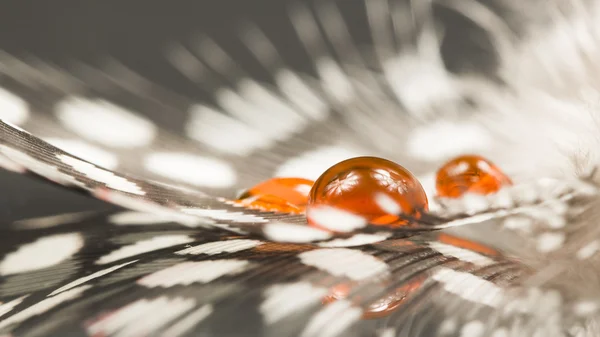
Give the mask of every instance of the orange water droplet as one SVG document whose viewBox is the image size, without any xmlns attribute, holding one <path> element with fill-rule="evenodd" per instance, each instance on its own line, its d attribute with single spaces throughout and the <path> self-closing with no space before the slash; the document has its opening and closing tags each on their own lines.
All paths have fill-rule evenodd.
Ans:
<svg viewBox="0 0 600 337">
<path fill-rule="evenodd" d="M 281 212 L 299 214 L 305 211 L 308 200 L 308 194 L 314 182 L 310 180 L 301 178 L 273 178 L 256 185 L 244 193 L 238 198 L 237 203 L 246 207 L 264 211 Z"/>
<path fill-rule="evenodd" d="M 464 155 L 456 158 L 448 162 L 441 167 L 437 173 L 436 184 L 437 193 L 439 197 L 455 198 L 459 197 L 468 192 L 484 195 L 494 193 L 504 186 L 512 185 L 511 180 L 497 167 L 494 164 L 482 157 L 474 155 Z"/>
<path fill-rule="evenodd" d="M 420 183 L 408 170 L 397 164 L 381 158 L 371 157 L 358 157 L 343 161 L 331 167 L 318 178 L 309 194 L 308 213 L 312 207 L 328 206 L 360 216 L 373 224 L 403 224 L 395 214 L 402 213 L 417 216 L 428 209 L 428 202 L 427 197 Z M 309 223 L 314 224 L 309 216 Z"/>
</svg>

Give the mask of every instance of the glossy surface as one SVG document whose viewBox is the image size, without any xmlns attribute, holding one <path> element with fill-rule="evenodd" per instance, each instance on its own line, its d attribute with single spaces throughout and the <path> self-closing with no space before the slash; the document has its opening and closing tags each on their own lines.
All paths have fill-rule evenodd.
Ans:
<svg viewBox="0 0 600 337">
<path fill-rule="evenodd" d="M 512 181 L 496 166 L 488 160 L 480 156 L 472 155 L 466 155 L 451 160 L 441 167 L 437 173 L 436 184 L 437 193 L 439 197 L 455 198 L 459 197 L 466 193 L 487 194 L 494 193 L 504 186 L 512 185 Z"/>
<path fill-rule="evenodd" d="M 376 319 L 388 316 L 396 310 L 399 309 L 408 297 L 420 289 L 424 281 L 424 277 L 418 277 L 409 281 L 405 284 L 399 287 L 389 290 L 385 296 L 378 298 L 366 306 L 361 319 Z M 361 299 L 350 295 L 353 291 L 355 287 L 360 287 L 355 283 L 342 283 L 330 288 L 329 293 L 321 300 L 322 304 L 330 304 L 339 300 L 344 300 L 357 301 L 357 306 Z M 388 288 L 390 285 L 385 282 L 379 284 L 380 287 Z"/>
<path fill-rule="evenodd" d="M 358 157 L 343 161 L 333 166 L 323 173 L 315 183 L 310 193 L 308 211 L 313 207 L 329 206 L 358 215 L 373 224 L 403 224 L 396 215 L 399 212 L 417 216 L 428 209 L 427 197 L 420 183 L 408 170 L 397 164 L 381 158 L 371 157 Z M 318 225 L 309 216 L 309 224 Z"/>
<path fill-rule="evenodd" d="M 281 212 L 299 214 L 305 211 L 308 200 L 308 194 L 314 182 L 311 180 L 300 178 L 273 178 L 256 185 L 244 193 L 238 198 L 237 203 L 249 208 L 265 211 Z"/>
<path fill-rule="evenodd" d="M 388 316 L 400 308 L 409 297 L 412 294 L 418 291 L 423 286 L 424 278 L 418 277 L 408 282 L 404 285 L 395 289 L 383 297 L 370 304 L 363 314 L 363 319 L 376 319 Z"/>
</svg>

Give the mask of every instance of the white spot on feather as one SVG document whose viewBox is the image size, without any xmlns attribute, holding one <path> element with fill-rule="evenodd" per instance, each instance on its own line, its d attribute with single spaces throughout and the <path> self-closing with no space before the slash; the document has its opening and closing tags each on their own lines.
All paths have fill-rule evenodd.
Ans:
<svg viewBox="0 0 600 337">
<path fill-rule="evenodd" d="M 193 239 L 185 235 L 165 235 L 163 236 L 158 236 L 145 240 L 139 241 L 131 245 L 124 246 L 102 257 L 96 261 L 96 264 L 106 264 L 141 254 L 182 244 L 192 242 Z"/>
<path fill-rule="evenodd" d="M 325 171 L 332 166 L 344 160 L 359 156 L 359 153 L 343 147 L 333 146 L 326 146 L 300 155 L 287 161 L 279 167 L 275 173 L 275 176 L 280 177 L 297 177 L 315 180 Z"/>
<path fill-rule="evenodd" d="M 537 250 L 541 253 L 548 253 L 556 250 L 561 248 L 566 239 L 565 234 L 559 233 L 548 232 L 548 233 L 541 233 L 537 239 Z"/>
<path fill-rule="evenodd" d="M 332 234 L 326 231 L 304 225 L 299 225 L 284 223 L 273 222 L 267 224 L 263 227 L 263 231 L 266 237 L 274 241 L 294 243 L 306 243 L 316 241 L 329 239 L 332 235 Z"/>
<path fill-rule="evenodd" d="M 106 185 L 107 187 L 124 192 L 140 195 L 144 195 L 146 193 L 137 184 L 125 178 L 116 175 L 112 172 L 95 166 L 95 165 L 88 163 L 68 155 L 60 154 L 56 157 L 64 163 L 73 167 L 77 171 L 89 177 L 90 179 L 95 180 Z"/>
<path fill-rule="evenodd" d="M 490 148 L 492 141 L 488 133 L 479 125 L 468 123 L 460 123 L 445 121 L 430 123 L 420 128 L 415 129 L 408 138 L 407 148 L 410 154 L 416 157 L 427 160 L 440 160 L 459 155 L 466 152 L 481 151 Z"/>
<path fill-rule="evenodd" d="M 584 317 L 593 315 L 597 310 L 598 312 L 599 307 L 598 303 L 591 301 L 579 301 L 581 302 L 577 302 L 574 306 L 573 309 L 576 315 Z"/>
<path fill-rule="evenodd" d="M 234 221 L 240 223 L 264 223 L 268 221 L 263 218 L 256 215 L 250 214 L 245 214 L 241 212 L 234 212 L 225 210 L 215 209 L 186 208 L 180 210 L 187 214 L 198 216 L 205 217 L 215 220 Z"/>
<path fill-rule="evenodd" d="M 169 298 L 162 296 L 153 300 L 144 299 L 138 300 L 107 315 L 102 317 L 88 326 L 87 331 L 89 335 L 98 336 L 100 335 L 105 336 L 124 337 L 129 336 L 144 336 L 155 333 L 184 314 L 192 309 L 195 305 L 195 300 L 182 298 Z M 140 324 L 134 317 L 145 317 L 145 324 Z"/>
<path fill-rule="evenodd" d="M 45 138 L 44 140 L 50 144 L 70 154 L 78 157 L 89 162 L 104 168 L 111 170 L 117 167 L 118 163 L 118 158 L 112 153 L 90 144 L 79 140 L 71 139 Z"/>
<path fill-rule="evenodd" d="M 27 103 L 23 99 L 12 93 L 0 87 L 0 120 L 16 125 L 21 125 L 25 123 L 29 117 L 29 109 Z"/>
<path fill-rule="evenodd" d="M 473 251 L 451 245 L 446 244 L 439 242 L 430 242 L 429 247 L 445 255 L 454 257 L 459 259 L 463 261 L 469 262 L 481 266 L 485 266 L 493 264 L 494 260 Z"/>
<path fill-rule="evenodd" d="M 72 289 L 52 297 L 47 298 L 36 303 L 31 306 L 26 308 L 10 317 L 0 322 L 0 329 L 3 329 L 7 327 L 24 321 L 38 315 L 42 314 L 63 303 L 78 297 L 91 286 L 83 286 L 81 287 Z"/>
<path fill-rule="evenodd" d="M 11 311 L 22 302 L 28 296 L 22 296 L 6 303 L 1 303 L 0 301 L 0 317 L 4 316 L 6 314 Z"/>
<path fill-rule="evenodd" d="M 170 214 L 163 214 L 128 211 L 125 212 L 121 212 L 110 216 L 109 221 L 116 225 L 145 225 L 162 224 L 170 222 L 175 222 L 190 227 L 198 227 L 203 223 L 202 219 L 190 216 L 177 216 Z"/>
<path fill-rule="evenodd" d="M 509 335 L 508 331 L 504 328 L 496 328 L 491 335 L 491 337 L 509 337 Z"/>
<path fill-rule="evenodd" d="M 41 238 L 32 243 L 28 243 L 23 245 L 15 251 L 8 254 L 0 264 L 0 274 L 5 275 L 21 273 L 47 268 L 60 263 L 68 259 L 78 252 L 84 246 L 84 241 L 80 234 L 76 233 L 67 234 L 53 235 Z"/>
<path fill-rule="evenodd" d="M 344 300 L 339 300 L 326 306 L 313 315 L 300 336 L 303 337 L 332 337 L 337 336 L 352 324 L 360 319 L 362 315 L 362 310 L 356 307 L 353 307 L 351 302 Z"/>
<path fill-rule="evenodd" d="M 326 206 L 314 206 L 307 209 L 307 218 L 311 220 L 315 224 L 321 227 L 337 232 L 350 232 L 354 230 L 365 226 L 367 223 L 366 219 L 357 215 L 332 207 Z"/>
<path fill-rule="evenodd" d="M 104 100 L 90 100 L 77 97 L 69 97 L 58 103 L 55 108 L 55 112 L 58 118 L 65 127 L 82 137 L 108 146 L 122 148 L 129 148 L 145 146 L 150 144 L 156 136 L 157 130 L 156 126 L 151 122 L 124 108 L 113 104 Z"/>
<path fill-rule="evenodd" d="M 248 261 L 231 259 L 232 260 L 199 261 L 201 262 L 184 262 L 159 271 L 144 277 L 137 281 L 138 284 L 151 288 L 156 287 L 163 287 L 167 288 L 177 285 L 189 285 L 197 282 L 204 283 L 208 283 L 223 276 L 237 274 L 247 269 L 250 265 Z"/>
<path fill-rule="evenodd" d="M 224 108 L 229 113 L 241 121 L 247 124 L 253 129 L 260 132 L 264 136 L 268 137 L 272 140 L 281 140 L 289 138 L 291 130 L 287 130 L 280 120 L 273 114 L 275 111 L 264 110 L 263 107 L 256 104 L 246 99 L 230 89 L 220 89 L 215 94 L 215 98 L 218 104 Z M 279 126 L 284 127 L 280 130 Z"/>
<path fill-rule="evenodd" d="M 304 282 L 290 284 L 276 285 L 270 287 L 264 292 L 265 299 L 260 306 L 260 311 L 263 315 L 264 319 L 267 324 L 273 324 L 290 315 L 320 301 L 328 292 L 327 288 L 316 287 L 309 283 Z"/>
<path fill-rule="evenodd" d="M 469 273 L 456 271 L 445 267 L 441 267 L 432 274 L 432 279 L 443 284 L 444 290 L 461 297 L 466 300 L 476 303 L 479 303 L 494 307 L 498 306 L 502 303 L 503 297 L 503 290 L 493 283 L 482 279 Z"/>
<path fill-rule="evenodd" d="M 434 59 L 430 57 L 424 57 L 423 53 L 403 53 L 400 57 L 392 58 L 383 63 L 386 78 L 389 82 L 394 93 L 411 114 L 418 118 L 422 112 L 431 110 L 433 106 L 456 100 L 460 95 L 454 82 L 439 59 Z M 431 151 L 431 148 L 426 148 L 426 151 Z M 447 138 L 439 141 L 448 141 Z M 434 147 L 440 145 L 435 143 Z M 454 138 L 450 138 L 451 143 Z"/>
<path fill-rule="evenodd" d="M 491 205 L 488 200 L 485 196 L 472 193 L 466 193 L 458 200 L 462 202 L 462 206 L 464 207 L 464 211 L 469 214 L 473 214 L 484 211 L 489 209 Z"/>
<path fill-rule="evenodd" d="M 0 155 L 0 167 L 9 171 L 14 172 L 20 173 L 24 173 L 26 170 L 23 166 L 16 163 L 5 156 L 4 155 Z"/>
<path fill-rule="evenodd" d="M 210 315 L 213 311 L 213 305 L 207 304 L 192 312 L 187 315 L 174 324 L 169 328 L 161 335 L 164 337 L 173 337 L 182 336 L 200 322 Z"/>
<path fill-rule="evenodd" d="M 282 69 L 274 76 L 277 84 L 288 99 L 302 110 L 306 114 L 313 119 L 321 121 L 325 119 L 329 114 L 329 109 L 326 103 L 325 103 L 316 95 L 312 91 L 295 73 L 286 69 Z"/>
<path fill-rule="evenodd" d="M 463 326 L 460 333 L 460 337 L 482 337 L 485 335 L 483 335 L 485 331 L 485 325 L 480 321 L 470 321 Z"/>
<path fill-rule="evenodd" d="M 57 294 L 68 290 L 78 286 L 96 278 L 98 278 L 110 273 L 121 268 L 137 261 L 137 260 L 132 261 L 128 262 L 108 268 L 80 278 L 54 291 L 47 296 L 53 296 Z"/>
<path fill-rule="evenodd" d="M 83 186 L 83 184 L 74 177 L 62 172 L 55 166 L 51 165 L 32 157 L 25 153 L 5 145 L 0 145 L 0 150 L 4 156 L 15 163 L 24 167 L 31 171 L 36 173 L 52 181 L 69 186 L 73 185 L 78 186 Z"/>
<path fill-rule="evenodd" d="M 144 159 L 144 166 L 148 171 L 166 178 L 172 179 L 179 182 L 186 183 L 198 186 L 217 188 L 225 188 L 234 185 L 237 181 L 237 175 L 235 171 L 227 162 L 214 158 L 202 157 L 184 153 L 155 153 L 151 154 Z"/>
<path fill-rule="evenodd" d="M 457 329 L 457 324 L 456 320 L 448 318 L 443 321 L 440 325 L 438 331 L 439 335 L 450 335 L 455 333 Z"/>
<path fill-rule="evenodd" d="M 520 184 L 516 185 L 510 186 L 507 190 L 513 200 L 515 204 L 530 204 L 534 202 L 539 198 L 539 194 L 537 189 L 529 184 Z"/>
<path fill-rule="evenodd" d="M 84 219 L 88 216 L 94 212 L 77 212 L 75 213 L 67 213 L 56 215 L 34 218 L 25 219 L 16 221 L 12 224 L 15 228 L 24 229 L 34 229 L 47 228 L 65 224 L 73 223 Z"/>
<path fill-rule="evenodd" d="M 336 62 L 329 58 L 321 58 L 315 62 L 317 70 L 323 82 L 323 88 L 331 95 L 340 102 L 343 103 L 347 102 L 352 99 L 353 91 L 351 83 L 340 68 Z"/>
<path fill-rule="evenodd" d="M 578 251 L 576 254 L 577 258 L 581 260 L 584 260 L 589 258 L 596 254 L 600 248 L 600 241 L 598 240 L 593 240 L 593 241 L 584 246 L 580 249 Z"/>
<path fill-rule="evenodd" d="M 501 208 L 506 209 L 510 208 L 514 205 L 514 201 L 510 193 L 506 187 L 503 187 L 495 193 L 488 196 L 488 199 L 491 205 L 491 208 Z"/>
<path fill-rule="evenodd" d="M 270 126 L 281 135 L 279 138 L 284 135 L 287 137 L 302 130 L 306 125 L 307 121 L 293 109 L 270 90 L 248 78 L 243 78 L 237 84 L 239 94 L 247 100 L 259 108 L 263 117 L 260 120 Z"/>
<path fill-rule="evenodd" d="M 201 254 L 214 255 L 224 253 L 230 253 L 237 252 L 254 248 L 264 243 L 257 240 L 239 239 L 237 240 L 233 240 L 219 241 L 211 242 L 195 246 L 178 251 L 174 254 L 183 255 L 189 254 L 192 255 L 197 255 Z"/>
<path fill-rule="evenodd" d="M 304 264 L 320 269 L 336 276 L 345 276 L 354 280 L 361 280 L 387 273 L 389 268 L 387 264 L 375 257 L 358 250 L 342 248 L 333 248 L 329 249 L 317 249 L 299 254 L 298 257 Z"/>
<path fill-rule="evenodd" d="M 503 224 L 505 228 L 513 230 L 519 230 L 525 232 L 531 232 L 533 224 L 533 220 L 530 218 L 523 216 L 511 216 L 504 220 Z"/>
<path fill-rule="evenodd" d="M 246 155 L 257 149 L 265 148 L 271 145 L 272 141 L 256 130 L 241 122 L 209 107 L 202 105 L 195 105 L 190 112 L 190 119 L 186 126 L 186 134 L 191 138 L 218 150 L 225 153 L 231 153 L 241 155 Z M 235 134 L 235 137 L 230 136 Z"/>
<path fill-rule="evenodd" d="M 397 333 L 396 328 L 395 328 L 389 327 L 391 328 L 386 328 L 381 331 L 378 336 L 379 337 L 396 337 L 397 335 Z"/>
</svg>

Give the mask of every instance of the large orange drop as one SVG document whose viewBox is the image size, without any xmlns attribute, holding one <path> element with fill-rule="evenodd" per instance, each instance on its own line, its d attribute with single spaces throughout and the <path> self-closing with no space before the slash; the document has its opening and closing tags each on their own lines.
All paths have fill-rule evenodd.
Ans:
<svg viewBox="0 0 600 337">
<path fill-rule="evenodd" d="M 484 195 L 494 193 L 504 186 L 512 185 L 512 181 L 497 167 L 494 164 L 482 157 L 474 155 L 466 155 L 451 160 L 441 167 L 437 173 L 436 186 L 438 196 L 450 198 L 457 198 L 468 192 Z"/>
<path fill-rule="evenodd" d="M 258 184 L 245 192 L 238 198 L 237 203 L 249 208 L 257 209 L 265 211 L 280 212 L 299 214 L 305 211 L 308 200 L 308 194 L 314 182 L 311 180 L 300 178 L 273 178 Z"/>
<path fill-rule="evenodd" d="M 402 213 L 417 216 L 428 209 L 428 202 L 427 197 L 420 183 L 408 170 L 397 164 L 381 158 L 371 157 L 358 157 L 343 161 L 331 167 L 318 178 L 310 192 L 307 212 L 313 207 L 327 206 L 358 215 L 373 224 L 403 224 L 396 215 L 398 211 Z M 314 225 L 320 225 L 309 218 L 309 222 Z"/>
</svg>

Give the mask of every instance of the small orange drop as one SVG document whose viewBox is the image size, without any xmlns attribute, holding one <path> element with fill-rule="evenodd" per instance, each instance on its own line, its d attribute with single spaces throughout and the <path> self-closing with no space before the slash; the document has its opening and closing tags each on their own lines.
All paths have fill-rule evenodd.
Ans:
<svg viewBox="0 0 600 337">
<path fill-rule="evenodd" d="M 310 192 L 307 213 L 313 207 L 328 206 L 360 216 L 372 224 L 405 224 L 396 216 L 397 212 L 417 216 L 428 209 L 428 202 L 427 197 L 419 181 L 407 170 L 398 164 L 381 158 L 371 157 L 358 157 L 343 161 L 333 166 L 326 171 L 317 179 Z M 309 223 L 319 226 L 314 220 L 309 217 Z"/>
<path fill-rule="evenodd" d="M 497 167 L 492 163 L 484 158 L 476 155 L 464 155 L 456 158 L 448 162 L 439 169 L 436 180 L 436 186 L 438 197 L 457 198 L 468 192 L 484 195 L 494 193 L 504 186 L 512 185 L 512 181 Z"/>
<path fill-rule="evenodd" d="M 308 194 L 314 182 L 311 180 L 300 178 L 273 178 L 256 185 L 242 194 L 236 201 L 239 204 L 252 209 L 258 209 L 263 211 L 280 212 L 300 214 L 305 211 L 308 200 Z"/>
</svg>

